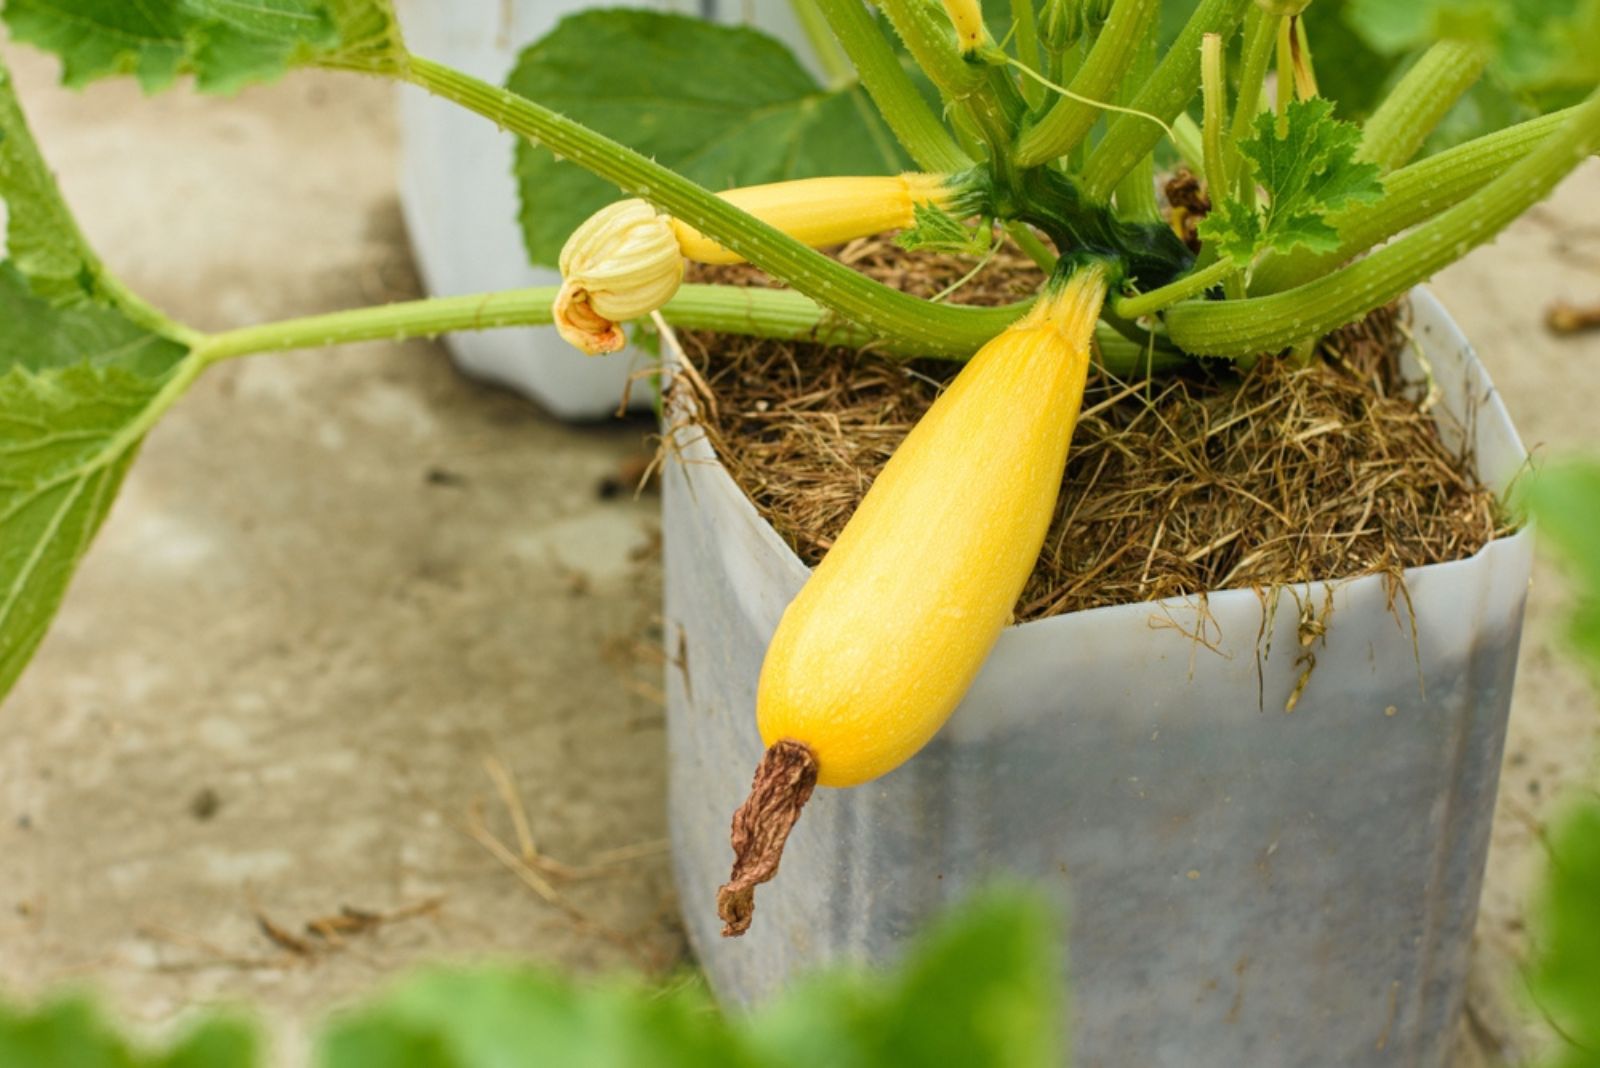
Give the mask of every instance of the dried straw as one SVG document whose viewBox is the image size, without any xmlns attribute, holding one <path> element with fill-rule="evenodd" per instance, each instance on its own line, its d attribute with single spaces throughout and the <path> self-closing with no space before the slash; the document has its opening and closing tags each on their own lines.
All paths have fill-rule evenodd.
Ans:
<svg viewBox="0 0 1600 1068">
<path fill-rule="evenodd" d="M 1469 556 L 1508 527 L 1493 494 L 1474 482 L 1470 455 L 1454 454 L 1442 444 L 1422 385 L 1402 381 L 1396 365 L 1405 327 L 1403 311 L 1390 307 L 1324 340 L 1308 369 L 1266 359 L 1244 375 L 1224 367 L 1125 383 L 1100 375 L 1090 383 L 1052 528 L 1016 612 L 1021 621 L 1100 606 L 1235 588 L 1263 588 L 1376 573 L 1398 577 L 1405 568 Z M 886 460 L 958 368 L 948 362 L 895 360 L 850 350 L 686 331 L 681 339 L 717 401 L 704 426 L 721 459 L 761 512 L 809 565 L 820 561 Z M 874 277 L 924 298 L 938 292 L 970 271 L 972 263 L 951 257 L 903 253 L 881 237 L 846 245 L 839 258 Z M 1035 290 L 1038 270 L 1016 251 L 1004 247 L 951 302 L 1008 303 Z M 699 270 L 702 278 L 742 284 L 771 284 L 758 271 L 741 266 Z"/>
</svg>

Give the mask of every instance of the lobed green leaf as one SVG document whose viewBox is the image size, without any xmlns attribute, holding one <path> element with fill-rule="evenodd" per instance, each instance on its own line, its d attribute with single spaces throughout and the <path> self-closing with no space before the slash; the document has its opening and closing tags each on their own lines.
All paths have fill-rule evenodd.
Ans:
<svg viewBox="0 0 1600 1068">
<path fill-rule="evenodd" d="M 77 87 L 110 75 L 133 75 L 147 92 L 169 87 L 180 75 L 191 74 L 202 91 L 231 92 L 247 84 L 275 78 L 294 65 L 318 63 L 378 70 L 398 65 L 404 57 L 390 0 L 139 0 L 6 0 L 2 17 L 16 38 L 59 55 L 64 83 Z"/>
<path fill-rule="evenodd" d="M 507 84 L 509 89 L 621 142 L 713 190 L 823 175 L 895 173 L 910 165 L 859 85 L 831 92 L 821 87 L 780 42 L 751 29 L 715 25 L 690 17 L 629 10 L 603 10 L 573 15 L 524 51 Z M 568 235 L 589 215 L 617 198 L 616 187 L 524 141 L 517 148 L 516 169 L 521 195 L 521 223 L 530 258 L 535 264 L 554 264 Z"/>
<path fill-rule="evenodd" d="M 1345 0 L 1345 20 L 1370 47 L 1385 55 L 1397 55 L 1446 38 L 1478 43 L 1491 55 L 1491 69 L 1511 89 L 1524 92 L 1555 92 L 1587 89 L 1600 79 L 1600 53 L 1593 44 L 1600 39 L 1600 0 L 1410 0 L 1401 4 L 1388 0 Z"/>
<path fill-rule="evenodd" d="M 26 1014 L 0 1006 L 0 1065 L 33 1068 L 253 1068 L 258 1062 L 258 1044 L 253 1031 L 242 1024 L 222 1018 L 208 1019 L 164 1052 L 142 1052 L 113 1031 L 90 1005 L 79 999 L 59 1001 Z"/>
<path fill-rule="evenodd" d="M 1243 268 L 1264 251 L 1287 252 L 1302 246 L 1314 252 L 1330 252 L 1339 248 L 1339 234 L 1327 217 L 1356 203 L 1375 200 L 1383 194 L 1377 165 L 1355 161 L 1362 138 L 1359 126 L 1333 118 L 1333 103 L 1316 98 L 1290 103 L 1281 137 L 1276 117 L 1270 113 L 1256 117 L 1254 136 L 1239 146 L 1248 168 L 1250 179 L 1265 190 L 1267 203 L 1261 209 L 1235 201 L 1225 201 L 1201 223 L 1200 235 Z"/>
</svg>

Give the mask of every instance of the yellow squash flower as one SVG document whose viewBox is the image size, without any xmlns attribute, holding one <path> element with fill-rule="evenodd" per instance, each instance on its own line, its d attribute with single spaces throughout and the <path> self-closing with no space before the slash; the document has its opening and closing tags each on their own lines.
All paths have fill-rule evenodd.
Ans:
<svg viewBox="0 0 1600 1068">
<path fill-rule="evenodd" d="M 590 217 L 569 237 L 558 259 L 563 281 L 554 306 L 554 322 L 563 339 L 590 355 L 617 351 L 627 343 L 620 324 L 657 310 L 675 295 L 683 276 L 683 259 L 671 219 L 640 198 L 613 203 Z"/>
</svg>

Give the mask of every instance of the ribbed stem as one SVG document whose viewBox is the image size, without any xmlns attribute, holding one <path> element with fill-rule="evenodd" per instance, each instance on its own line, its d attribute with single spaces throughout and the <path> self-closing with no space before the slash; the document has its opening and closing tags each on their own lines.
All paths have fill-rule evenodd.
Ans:
<svg viewBox="0 0 1600 1068">
<path fill-rule="evenodd" d="M 807 38 L 825 75 L 829 88 L 836 91 L 850 85 L 856 80 L 856 71 L 852 66 L 850 59 L 843 53 L 824 15 L 815 0 L 791 0 L 790 7 Z"/>
<path fill-rule="evenodd" d="M 1075 96 L 1061 96 L 1036 123 L 1023 131 L 1017 142 L 1014 157 L 1019 166 L 1034 166 L 1062 156 L 1080 141 L 1106 110 L 1087 101 L 1111 102 L 1137 49 L 1148 37 L 1159 9 L 1158 0 L 1115 0 L 1108 19 L 1083 64 L 1067 87 Z"/>
<path fill-rule="evenodd" d="M 1169 124 L 1188 104 L 1198 89 L 1201 41 L 1206 32 L 1216 32 L 1226 37 L 1236 27 L 1252 0 L 1202 0 L 1131 107 L 1155 115 Z M 1107 134 L 1088 159 L 1083 175 L 1083 190 L 1091 200 L 1106 202 L 1119 181 L 1146 153 L 1151 152 L 1164 133 L 1160 126 L 1140 116 L 1121 114 L 1113 121 Z"/>
<path fill-rule="evenodd" d="M 440 334 L 517 326 L 550 324 L 558 286 L 545 286 L 478 294 L 393 303 L 262 324 L 209 335 L 196 348 L 208 362 L 250 354 L 376 340 L 436 336 Z M 874 340 L 871 335 L 838 319 L 804 295 L 788 290 L 696 284 L 687 284 L 660 310 L 674 325 L 785 340 L 820 340 L 859 347 Z"/>
<path fill-rule="evenodd" d="M 1010 0 L 1014 30 L 1014 40 L 1017 58 L 1032 71 L 1041 72 L 1041 52 L 1039 43 L 1034 0 Z M 1038 107 L 1043 101 L 1043 87 L 1036 82 L 1025 78 L 1020 88 L 1030 108 Z"/>
<path fill-rule="evenodd" d="M 931 304 L 878 283 L 807 247 L 656 162 L 530 100 L 440 64 L 415 56 L 406 71 L 411 82 L 483 115 L 522 136 L 536 139 L 554 152 L 613 183 L 630 195 L 642 196 L 759 267 L 887 341 L 934 356 L 960 357 L 973 352 L 1022 313 L 1022 306 L 980 309 Z"/>
<path fill-rule="evenodd" d="M 1130 297 L 1121 297 L 1115 301 L 1114 310 L 1118 316 L 1131 320 L 1148 315 L 1196 295 L 1224 282 L 1236 269 L 1231 261 L 1224 258 L 1160 288 Z"/>
<path fill-rule="evenodd" d="M 1600 93 L 1599 89 L 1574 110 L 1558 130 L 1480 190 L 1406 235 L 1363 259 L 1299 287 L 1270 296 L 1220 302 L 1192 301 L 1171 307 L 1165 315 L 1170 338 L 1187 353 L 1240 358 L 1279 350 L 1307 338 L 1320 336 L 1388 302 L 1490 238 L 1551 191 L 1560 180 L 1600 146 Z"/>
<path fill-rule="evenodd" d="M 1118 184 L 1114 192 L 1115 206 L 1119 218 L 1140 222 L 1160 224 L 1163 220 L 1156 197 L 1155 162 L 1153 153 L 1144 155 Z M 1156 42 L 1152 34 L 1141 43 L 1127 72 L 1119 96 L 1124 105 L 1130 103 L 1140 92 L 1154 70 L 1156 59 Z"/>
<path fill-rule="evenodd" d="M 892 132 L 922 169 L 937 172 L 951 172 L 969 168 L 973 162 L 959 147 L 954 138 L 928 105 L 901 64 L 896 53 L 860 0 L 814 0 L 816 9 L 822 13 L 859 74 L 861 80 Z M 799 0 L 802 7 L 813 0 Z"/>
<path fill-rule="evenodd" d="M 1230 181 L 1239 174 L 1238 146 L 1251 138 L 1256 117 L 1260 112 L 1266 74 L 1274 53 L 1278 29 L 1283 16 L 1270 14 L 1260 7 L 1252 7 L 1245 21 L 1243 49 L 1239 79 L 1239 93 L 1234 105 L 1227 164 Z M 1247 207 L 1255 204 L 1255 185 L 1251 182 L 1239 182 L 1238 197 Z"/>
<path fill-rule="evenodd" d="M 1435 44 L 1410 68 L 1363 125 L 1363 137 L 1359 158 L 1379 165 L 1385 173 L 1396 168 L 1414 156 L 1429 135 L 1460 98 L 1479 80 L 1488 59 L 1484 50 L 1464 42 L 1445 40 Z"/>
<path fill-rule="evenodd" d="M 879 7 L 887 16 L 917 64 L 935 85 L 949 106 L 958 110 L 970 128 L 986 145 L 998 177 L 1005 179 L 999 172 L 1009 166 L 1009 150 L 1012 127 L 1001 102 L 990 85 L 986 65 L 967 61 L 958 50 L 948 17 L 937 5 L 918 0 L 878 0 Z"/>
<path fill-rule="evenodd" d="M 1218 208 L 1232 196 L 1232 185 L 1223 133 L 1227 108 L 1223 42 L 1218 34 L 1205 34 L 1202 46 L 1203 144 L 1204 176 L 1213 207 Z"/>
<path fill-rule="evenodd" d="M 1394 171 L 1384 178 L 1384 195 L 1378 201 L 1356 205 L 1329 219 L 1341 237 L 1339 250 L 1324 254 L 1270 255 L 1254 268 L 1251 295 L 1265 295 L 1291 288 L 1319 276 L 1401 232 L 1462 201 L 1533 149 L 1572 116 L 1571 108 L 1510 127 L 1457 146 Z"/>
</svg>

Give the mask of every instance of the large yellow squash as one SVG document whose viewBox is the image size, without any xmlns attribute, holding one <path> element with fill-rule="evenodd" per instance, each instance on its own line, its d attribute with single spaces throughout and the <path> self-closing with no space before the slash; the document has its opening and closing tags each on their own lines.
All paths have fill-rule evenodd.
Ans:
<svg viewBox="0 0 1600 1068">
<path fill-rule="evenodd" d="M 1092 265 L 1047 290 L 1027 316 L 987 344 L 956 377 L 895 452 L 839 538 L 783 616 L 765 658 L 759 683 L 757 717 L 764 743 L 798 742 L 814 755 L 819 785 L 846 787 L 872 780 L 900 765 L 928 741 L 958 705 L 1009 619 L 1042 545 L 1054 509 L 1090 361 L 1089 344 L 1106 288 L 1104 269 Z"/>
</svg>

